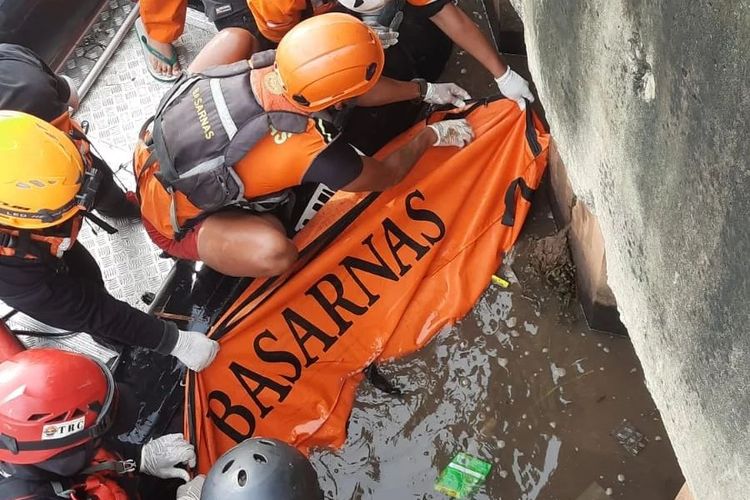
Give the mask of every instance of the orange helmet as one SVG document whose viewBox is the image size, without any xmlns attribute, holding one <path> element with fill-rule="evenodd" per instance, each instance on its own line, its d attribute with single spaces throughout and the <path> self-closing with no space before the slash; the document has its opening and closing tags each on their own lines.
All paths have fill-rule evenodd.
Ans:
<svg viewBox="0 0 750 500">
<path fill-rule="evenodd" d="M 276 69 L 286 97 L 293 105 L 304 111 L 318 111 L 353 97 L 364 94 L 376 84 L 382 72 L 384 63 L 384 52 L 377 34 L 355 17 L 341 13 L 327 13 L 307 19 L 296 26 L 286 34 L 279 44 L 276 54 Z"/>
</svg>

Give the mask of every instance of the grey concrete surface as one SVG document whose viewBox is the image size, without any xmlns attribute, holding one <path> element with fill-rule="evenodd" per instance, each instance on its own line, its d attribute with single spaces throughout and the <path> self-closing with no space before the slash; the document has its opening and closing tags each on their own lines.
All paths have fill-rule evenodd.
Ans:
<svg viewBox="0 0 750 500">
<path fill-rule="evenodd" d="M 597 214 L 605 237 L 610 282 L 654 398 L 661 412 L 687 480 L 697 499 L 745 499 L 750 488 L 750 337 L 748 328 L 750 291 L 749 168 L 750 94 L 750 2 L 746 0 L 647 1 L 643 0 L 512 0 L 525 22 L 530 68 L 576 194 Z"/>
</svg>

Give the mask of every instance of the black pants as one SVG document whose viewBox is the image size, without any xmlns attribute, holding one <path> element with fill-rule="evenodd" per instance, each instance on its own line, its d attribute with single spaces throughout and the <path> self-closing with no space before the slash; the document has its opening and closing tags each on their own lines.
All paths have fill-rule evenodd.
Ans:
<svg viewBox="0 0 750 500">
<path fill-rule="evenodd" d="M 106 217 L 115 219 L 137 217 L 139 213 L 136 203 L 128 200 L 124 191 L 115 181 L 113 172 L 103 160 L 92 154 L 94 164 L 96 168 L 103 172 L 104 176 L 99 187 L 96 197 L 94 207 L 97 212 Z"/>
</svg>

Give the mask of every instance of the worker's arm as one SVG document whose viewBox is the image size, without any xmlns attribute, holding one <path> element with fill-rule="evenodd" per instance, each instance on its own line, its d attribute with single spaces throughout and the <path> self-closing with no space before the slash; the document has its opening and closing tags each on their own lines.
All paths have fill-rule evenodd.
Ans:
<svg viewBox="0 0 750 500">
<path fill-rule="evenodd" d="M 430 146 L 446 146 L 463 147 L 473 139 L 473 131 L 466 120 L 447 120 L 430 125 L 424 129 L 406 145 L 392 153 L 381 161 L 370 157 L 363 157 L 363 166 L 360 175 L 353 181 L 342 188 L 343 191 L 356 192 L 382 191 L 399 183 L 408 174 L 419 159 Z"/>
<path fill-rule="evenodd" d="M 534 98 L 527 81 L 511 69 L 503 60 L 489 40 L 463 11 L 451 2 L 448 2 L 435 14 L 430 18 L 446 35 L 483 65 L 493 76 L 500 92 L 508 98 L 517 102 L 520 109 L 525 109 L 526 100 L 533 102 Z"/>
<path fill-rule="evenodd" d="M 50 326 L 70 331 L 84 332 L 126 345 L 136 345 L 156 350 L 168 355 L 176 345 L 178 334 L 176 325 L 155 318 L 113 297 L 95 280 L 68 272 L 58 272 L 49 265 L 32 261 L 21 261 L 3 257 L 0 261 L 0 299 L 10 306 Z M 86 252 L 77 243 L 69 252 Z"/>
<path fill-rule="evenodd" d="M 496 78 L 502 76 L 507 70 L 507 66 L 492 44 L 473 21 L 459 8 L 450 1 L 436 14 L 429 19 L 436 25 L 455 43 L 471 55 L 479 62 Z"/>
<path fill-rule="evenodd" d="M 366 93 L 352 100 L 357 106 L 368 107 L 380 106 L 397 102 L 420 99 L 420 88 L 418 83 L 411 81 L 400 81 L 385 77 L 381 77 L 372 89 Z"/>
<path fill-rule="evenodd" d="M 352 100 L 357 106 L 368 107 L 380 106 L 397 102 L 420 99 L 420 84 L 415 81 L 400 81 L 385 77 L 381 77 L 374 87 L 366 93 Z M 453 83 L 426 83 L 426 91 L 422 101 L 429 104 L 451 104 L 457 107 L 463 107 L 470 96 L 464 89 Z"/>
</svg>

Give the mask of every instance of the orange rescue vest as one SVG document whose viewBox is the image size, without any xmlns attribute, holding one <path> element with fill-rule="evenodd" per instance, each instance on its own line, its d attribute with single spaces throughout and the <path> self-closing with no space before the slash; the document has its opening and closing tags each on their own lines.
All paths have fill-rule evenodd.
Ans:
<svg viewBox="0 0 750 500">
<path fill-rule="evenodd" d="M 270 41 L 278 43 L 287 32 L 301 21 L 310 17 L 328 12 L 336 5 L 336 1 L 326 0 L 247 0 L 248 5 L 260 33 Z"/>
<path fill-rule="evenodd" d="M 132 460 L 124 461 L 114 454 L 100 447 L 94 457 L 90 466 L 84 471 L 82 480 L 74 484 L 71 488 L 64 490 L 59 483 L 52 483 L 53 487 L 59 496 L 73 500 L 87 500 L 91 499 L 104 500 L 137 500 L 130 497 L 123 487 L 119 484 L 116 478 L 127 476 L 132 477 L 136 465 Z"/>
<path fill-rule="evenodd" d="M 262 137 L 233 168 L 241 180 L 244 188 L 244 199 L 249 203 L 262 203 L 266 197 L 300 184 L 307 170 L 317 156 L 337 135 L 338 131 L 322 118 L 310 117 L 304 131 L 300 133 L 282 132 L 271 127 L 266 136 Z M 159 162 L 154 160 L 150 134 L 145 133 L 141 138 L 135 148 L 133 164 L 142 216 L 161 234 L 170 239 L 179 239 L 198 222 L 215 211 L 203 210 L 197 206 L 183 193 L 175 189 L 171 194 L 157 177 L 160 170 Z M 275 74 L 271 66 L 249 72 L 253 96 L 264 110 L 271 112 L 277 111 L 299 113 L 274 87 L 273 78 Z"/>
<path fill-rule="evenodd" d="M 59 258 L 74 245 L 82 224 L 82 215 L 77 215 L 66 224 L 44 230 L 28 231 L 0 225 L 0 256 L 13 257 L 18 257 L 26 259 L 42 259 L 52 257 Z M 70 116 L 69 112 L 65 112 L 53 121 L 51 123 L 64 132 L 74 143 L 81 154 L 87 169 L 91 168 L 92 162 L 89 143 L 80 124 Z"/>
</svg>

